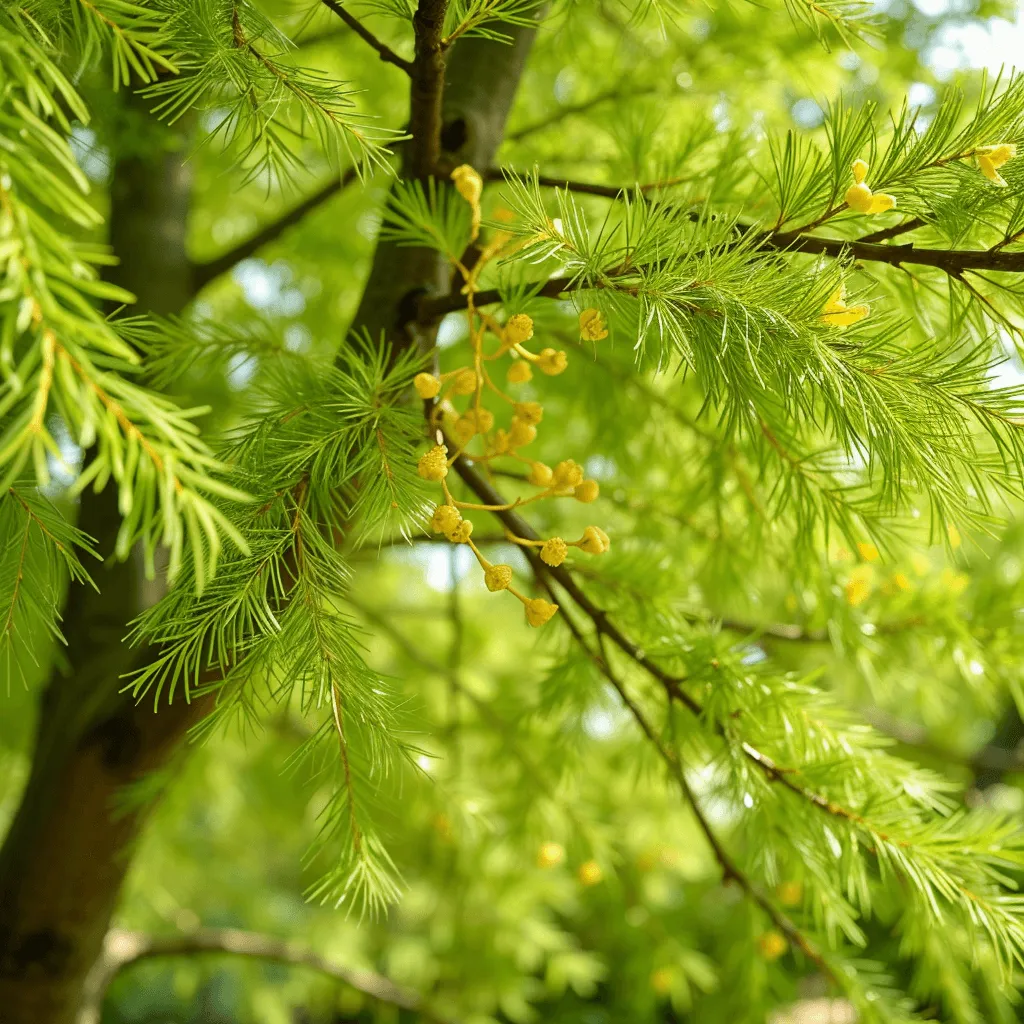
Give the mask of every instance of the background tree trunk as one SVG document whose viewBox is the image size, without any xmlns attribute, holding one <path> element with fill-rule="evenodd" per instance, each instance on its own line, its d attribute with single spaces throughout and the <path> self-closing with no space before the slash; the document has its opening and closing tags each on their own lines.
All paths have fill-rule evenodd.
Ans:
<svg viewBox="0 0 1024 1024">
<path fill-rule="evenodd" d="M 128 623 L 155 598 L 160 587 L 145 579 L 138 558 L 119 562 L 109 556 L 94 576 L 101 592 L 77 585 L 69 591 L 63 626 L 70 666 L 65 673 L 54 668 L 40 696 L 36 745 L 30 774 L 20 805 L 0 851 L 0 1018 L 7 1024 L 67 1024 L 74 1020 L 84 978 L 97 956 L 130 861 L 130 848 L 145 814 L 145 807 L 119 812 L 115 801 L 121 788 L 163 764 L 205 706 L 179 702 L 155 714 L 152 705 L 137 706 L 119 690 L 138 653 L 123 643 Z M 191 271 L 184 246 L 190 187 L 190 165 L 184 162 L 181 139 L 149 123 L 139 132 L 143 109 L 129 103 L 126 147 L 115 160 L 111 190 L 110 241 L 120 261 L 108 277 L 137 295 L 139 311 L 177 312 L 192 298 Z M 82 496 L 78 526 L 96 539 L 98 551 L 111 555 L 120 522 L 116 490 L 109 486 L 98 495 L 89 490 Z M 140 152 L 140 136 L 149 152 Z"/>
</svg>

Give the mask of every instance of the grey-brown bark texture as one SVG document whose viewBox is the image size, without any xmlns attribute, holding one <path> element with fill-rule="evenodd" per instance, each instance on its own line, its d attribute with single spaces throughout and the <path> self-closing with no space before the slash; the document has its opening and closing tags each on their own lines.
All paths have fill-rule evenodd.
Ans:
<svg viewBox="0 0 1024 1024">
<path fill-rule="evenodd" d="M 129 623 L 153 595 L 134 560 L 121 563 L 108 559 L 97 576 L 101 594 L 77 587 L 69 595 L 64 620 L 70 670 L 52 673 L 40 701 L 37 742 L 30 776 L 20 806 L 0 852 L 0 1019 L 6 1024 L 73 1024 L 87 974 L 98 955 L 130 861 L 132 845 L 145 818 L 143 808 L 119 813 L 114 804 L 123 787 L 166 763 L 205 708 L 178 702 L 155 713 L 150 705 L 136 707 L 119 692 L 120 678 L 137 656 L 122 643 Z M 413 77 L 411 122 L 420 132 L 406 158 L 408 174 L 427 176 L 435 160 L 439 174 L 464 161 L 485 169 L 494 160 L 533 37 L 533 30 L 519 28 L 511 46 L 483 40 L 462 40 L 453 51 L 443 93 L 431 93 L 428 76 L 444 70 L 444 55 L 437 47 L 436 32 L 417 52 L 424 62 Z M 112 183 L 111 242 L 121 263 L 111 277 L 138 296 L 138 311 L 175 312 L 187 305 L 195 285 L 184 245 L 190 181 L 182 150 L 152 145 L 118 158 Z M 433 326 L 418 324 L 419 298 L 448 292 L 448 270 L 434 252 L 379 244 L 354 326 L 397 346 L 433 344 Z M 79 521 L 105 554 L 111 553 L 119 524 L 114 492 L 84 497 Z M 422 139 L 422 131 L 436 131 L 436 138 Z"/>
</svg>

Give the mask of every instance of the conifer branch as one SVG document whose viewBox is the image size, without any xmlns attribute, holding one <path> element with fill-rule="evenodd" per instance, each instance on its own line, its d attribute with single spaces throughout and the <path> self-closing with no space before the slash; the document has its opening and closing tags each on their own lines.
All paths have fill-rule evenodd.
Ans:
<svg viewBox="0 0 1024 1024">
<path fill-rule="evenodd" d="M 547 116 L 506 135 L 506 142 L 517 142 L 550 128 L 573 116 L 585 113 L 602 104 L 615 100 L 626 99 L 655 92 L 655 86 L 644 86 L 630 89 L 628 86 L 620 85 L 597 94 L 590 99 L 562 107 Z"/>
<path fill-rule="evenodd" d="M 632 186 L 614 186 L 585 182 L 548 175 L 537 175 L 535 179 L 539 186 L 544 187 L 566 189 L 573 192 L 606 198 L 619 199 L 628 194 L 638 191 L 643 193 L 684 183 L 693 180 L 690 176 L 673 177 L 662 180 L 644 183 Z M 500 168 L 491 168 L 484 173 L 485 180 L 498 182 L 505 180 L 505 172 Z"/>
<path fill-rule="evenodd" d="M 442 106 L 444 87 L 445 63 L 442 34 L 449 0 L 420 0 L 413 21 L 415 36 L 415 55 L 411 72 L 410 109 L 409 131 L 412 137 L 410 147 L 408 175 L 414 178 L 424 178 L 433 173 L 439 162 L 441 154 Z"/>
<path fill-rule="evenodd" d="M 273 222 L 268 224 L 227 252 L 211 260 L 194 264 L 192 274 L 193 289 L 196 293 L 212 281 L 278 238 L 288 229 L 302 221 L 305 216 L 322 205 L 357 179 L 358 171 L 350 167 L 338 178 L 334 179 Z"/>
<path fill-rule="evenodd" d="M 382 61 L 393 64 L 411 76 L 413 72 L 413 62 L 402 57 L 380 40 L 357 19 L 347 11 L 340 0 L 320 0 L 324 5 L 335 14 L 378 53 Z"/>
<path fill-rule="evenodd" d="M 236 929 L 203 929 L 176 936 L 153 936 L 142 932 L 114 929 L 106 935 L 103 953 L 89 976 L 76 1024 L 100 1024 L 104 995 L 115 978 L 128 968 L 146 960 L 207 955 L 225 955 L 293 966 L 306 967 L 337 980 L 377 1002 L 416 1013 L 434 1024 L 455 1024 L 450 1020 L 431 1011 L 417 993 L 395 984 L 385 977 L 372 971 L 349 968 L 307 948 L 272 936 Z"/>
</svg>

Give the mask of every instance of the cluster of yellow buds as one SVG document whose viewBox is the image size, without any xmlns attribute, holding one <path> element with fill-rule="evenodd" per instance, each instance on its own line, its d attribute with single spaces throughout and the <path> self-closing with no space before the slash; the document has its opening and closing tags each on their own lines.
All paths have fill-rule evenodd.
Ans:
<svg viewBox="0 0 1024 1024">
<path fill-rule="evenodd" d="M 601 490 L 596 480 L 585 478 L 583 467 L 570 458 L 551 466 L 522 454 L 522 450 L 534 442 L 545 412 L 540 402 L 509 396 L 493 378 L 489 365 L 506 357 L 510 360 L 505 376 L 506 385 L 521 385 L 533 380 L 534 369 L 547 376 L 557 376 L 567 370 L 567 352 L 549 347 L 536 351 L 526 346 L 534 336 L 534 321 L 523 312 L 510 316 L 504 324 L 474 306 L 478 275 L 488 263 L 511 253 L 511 236 L 502 230 L 482 250 L 472 270 L 453 260 L 464 281 L 473 362 L 444 374 L 418 373 L 413 383 L 421 399 L 434 401 L 431 424 L 438 430 L 437 443 L 420 458 L 417 471 L 423 479 L 442 484 L 443 500 L 432 514 L 431 529 L 454 543 L 468 544 L 482 567 L 487 588 L 492 592 L 507 591 L 523 603 L 528 624 L 539 627 L 555 616 L 558 606 L 541 598 L 528 598 L 513 587 L 513 567 L 489 562 L 472 541 L 472 523 L 463 518 L 463 510 L 506 511 L 541 499 L 569 497 L 587 505 L 597 499 Z M 499 507 L 455 500 L 445 482 L 450 468 L 463 453 L 490 473 L 493 461 L 508 458 L 525 466 L 525 482 L 539 490 L 533 495 Z M 608 551 L 610 539 L 600 527 L 588 526 L 579 539 L 569 542 L 558 536 L 536 541 L 506 533 L 509 540 L 526 548 L 539 548 L 539 558 L 551 568 L 562 565 L 571 546 L 594 556 Z M 473 239 L 477 238 L 481 221 L 482 178 L 473 168 L 463 164 L 451 174 L 457 192 L 472 208 Z M 579 316 L 580 338 L 597 342 L 609 336 L 601 311 L 587 308 Z M 507 426 L 496 427 L 495 413 L 483 403 L 485 396 L 504 404 L 512 414 Z M 461 412 L 452 400 L 458 397 L 469 399 Z M 489 336 L 497 341 L 491 352 L 484 349 Z M 467 451 L 476 440 L 480 451 Z M 444 435 L 457 447 L 451 452 Z"/>
<path fill-rule="evenodd" d="M 845 284 L 841 284 L 830 296 L 821 315 L 821 320 L 826 324 L 843 327 L 852 325 L 866 318 L 870 312 L 869 306 L 862 304 L 850 306 L 845 302 L 846 293 Z"/>
<path fill-rule="evenodd" d="M 868 214 L 880 213 L 893 209 L 896 205 L 895 197 L 882 193 L 874 194 L 865 181 L 870 166 L 863 160 L 859 159 L 854 161 L 852 168 L 854 183 L 847 191 L 844 198 L 849 207 L 859 213 Z"/>
<path fill-rule="evenodd" d="M 979 147 L 974 151 L 977 157 L 979 167 L 985 177 L 1002 187 L 1008 186 L 1005 180 L 997 170 L 1010 160 L 1016 157 L 1016 145 L 1008 143 L 997 144 Z"/>
</svg>

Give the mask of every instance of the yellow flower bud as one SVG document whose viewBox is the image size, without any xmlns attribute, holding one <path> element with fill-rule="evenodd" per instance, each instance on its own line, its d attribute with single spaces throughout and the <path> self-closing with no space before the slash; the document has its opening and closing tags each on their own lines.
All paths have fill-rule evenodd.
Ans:
<svg viewBox="0 0 1024 1024">
<path fill-rule="evenodd" d="M 535 598 L 525 602 L 526 617 L 529 624 L 534 627 L 540 627 L 550 620 L 558 610 L 558 606 L 540 598 Z"/>
<path fill-rule="evenodd" d="M 507 371 L 506 376 L 507 381 L 512 384 L 523 383 L 530 381 L 533 375 L 531 366 L 527 361 L 520 359 L 512 362 Z"/>
<path fill-rule="evenodd" d="M 515 416 L 511 422 L 510 430 L 508 435 L 510 447 L 515 448 L 524 446 L 535 440 L 537 433 L 536 427 Z"/>
<path fill-rule="evenodd" d="M 574 488 L 583 482 L 583 468 L 571 458 L 561 462 L 555 467 L 553 477 L 553 485 L 560 489 Z"/>
<path fill-rule="evenodd" d="M 840 285 L 832 294 L 826 304 L 821 316 L 822 321 L 833 326 L 848 326 L 854 324 L 867 317 L 871 311 L 867 305 L 848 306 L 845 301 L 845 285 Z"/>
<path fill-rule="evenodd" d="M 593 502 L 599 496 L 600 490 L 599 484 L 594 479 L 587 479 L 575 487 L 574 492 L 574 497 L 579 501 L 585 503 Z"/>
<path fill-rule="evenodd" d="M 869 565 L 859 565 L 853 569 L 845 585 L 844 589 L 848 603 L 853 607 L 857 607 L 865 601 L 871 593 L 874 575 L 873 567 Z"/>
<path fill-rule="evenodd" d="M 534 325 L 532 320 L 527 314 L 514 314 L 506 323 L 504 329 L 504 340 L 511 345 L 524 343 L 534 336 Z"/>
<path fill-rule="evenodd" d="M 478 410 L 470 410 L 458 418 L 454 424 L 453 431 L 458 439 L 463 442 L 467 441 L 478 433 L 486 433 L 494 426 L 494 416 L 490 411 L 484 408 Z"/>
<path fill-rule="evenodd" d="M 477 171 L 470 165 L 464 164 L 454 169 L 451 174 L 451 178 L 459 194 L 468 202 L 472 204 L 479 203 L 482 196 L 483 186 L 483 180 Z"/>
<path fill-rule="evenodd" d="M 459 396 L 465 396 L 475 393 L 477 386 L 477 376 L 474 370 L 467 368 L 463 368 L 455 373 L 452 380 L 452 393 Z"/>
<path fill-rule="evenodd" d="M 447 535 L 457 528 L 463 520 L 461 513 L 454 506 L 443 504 L 436 507 L 431 520 L 431 528 L 434 533 L 442 533 Z"/>
<path fill-rule="evenodd" d="M 416 375 L 413 381 L 414 387 L 420 398 L 426 400 L 436 397 L 440 391 L 441 387 L 441 382 L 435 375 L 423 372 Z"/>
<path fill-rule="evenodd" d="M 564 860 L 565 852 L 561 844 L 553 842 L 545 842 L 540 847 L 537 854 L 537 863 L 540 868 L 550 868 L 559 865 Z"/>
<path fill-rule="evenodd" d="M 788 942 L 782 934 L 775 930 L 771 930 L 762 934 L 757 940 L 760 953 L 763 958 L 769 962 L 775 961 L 785 954 L 788 948 Z"/>
<path fill-rule="evenodd" d="M 473 531 L 473 525 L 471 521 L 464 520 L 455 527 L 447 536 L 454 543 L 467 543 Z"/>
<path fill-rule="evenodd" d="M 513 571 L 511 566 L 504 564 L 490 565 L 485 571 L 484 576 L 485 584 L 488 590 L 492 592 L 497 592 L 507 589 L 511 583 L 513 575 Z"/>
<path fill-rule="evenodd" d="M 954 550 L 959 548 L 963 542 L 959 531 L 955 525 L 949 524 L 947 527 L 947 534 L 950 546 Z"/>
<path fill-rule="evenodd" d="M 553 473 L 550 467 L 543 463 L 539 462 L 533 462 L 527 479 L 529 483 L 535 486 L 547 488 L 550 485 L 553 477 Z"/>
<path fill-rule="evenodd" d="M 514 407 L 516 418 L 529 425 L 535 425 L 540 423 L 543 418 L 543 408 L 538 402 L 532 401 L 515 403 Z"/>
<path fill-rule="evenodd" d="M 540 558 L 548 565 L 554 567 L 560 566 L 565 560 L 567 553 L 567 546 L 565 541 L 559 537 L 554 537 L 547 540 L 542 547 L 540 551 Z"/>
<path fill-rule="evenodd" d="M 879 561 L 880 554 L 877 546 L 872 543 L 863 542 L 857 544 L 857 549 L 858 553 L 863 560 L 867 562 Z"/>
<path fill-rule="evenodd" d="M 605 339 L 609 334 L 603 317 L 598 309 L 588 308 L 579 315 L 579 325 L 581 336 L 584 340 L 597 341 Z"/>
<path fill-rule="evenodd" d="M 675 979 L 675 971 L 670 967 L 661 967 L 652 972 L 650 976 L 650 985 L 652 990 L 659 996 L 666 996 L 671 993 Z"/>
<path fill-rule="evenodd" d="M 896 207 L 896 201 L 893 196 L 885 194 L 873 194 L 869 186 L 864 182 L 869 168 L 866 162 L 859 159 L 853 162 L 852 169 L 855 183 L 847 191 L 844 198 L 850 208 L 860 213 L 869 214 L 884 212 Z"/>
<path fill-rule="evenodd" d="M 582 885 L 589 887 L 599 884 L 603 878 L 603 873 L 599 864 L 595 860 L 590 860 L 581 865 L 578 870 L 578 877 Z"/>
<path fill-rule="evenodd" d="M 539 355 L 537 361 L 538 366 L 544 374 L 551 376 L 560 375 L 567 367 L 567 354 L 563 351 L 557 351 L 551 348 L 545 348 Z"/>
<path fill-rule="evenodd" d="M 447 459 L 448 449 L 443 445 L 436 445 L 419 459 L 417 471 L 421 478 L 430 481 L 439 481 L 445 478 L 448 473 Z"/>
<path fill-rule="evenodd" d="M 490 450 L 490 454 L 504 454 L 508 452 L 510 448 L 510 436 L 503 428 L 499 428 L 495 433 Z"/>
<path fill-rule="evenodd" d="M 787 881 L 780 884 L 777 888 L 777 892 L 780 903 L 784 906 L 789 907 L 793 907 L 799 905 L 803 898 L 803 887 L 801 883 L 797 881 Z"/>
<path fill-rule="evenodd" d="M 1016 145 L 1003 143 L 995 145 L 981 147 L 977 149 L 979 167 L 985 176 L 999 186 L 1005 187 L 1007 183 L 998 172 L 998 168 L 1016 156 Z"/>
<path fill-rule="evenodd" d="M 855 183 L 860 184 L 864 182 L 870 166 L 863 159 L 856 159 L 852 165 L 852 172 L 854 177 Z"/>
<path fill-rule="evenodd" d="M 587 526 L 584 531 L 582 538 L 577 546 L 587 554 L 599 555 L 608 551 L 610 547 L 610 540 L 607 534 L 600 528 L 596 526 Z"/>
</svg>

